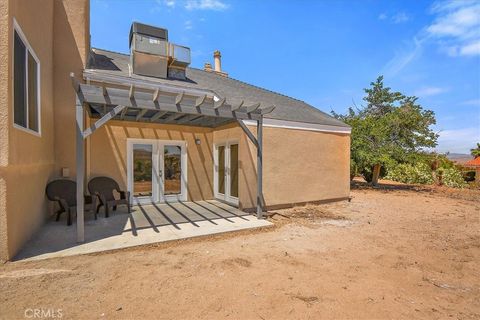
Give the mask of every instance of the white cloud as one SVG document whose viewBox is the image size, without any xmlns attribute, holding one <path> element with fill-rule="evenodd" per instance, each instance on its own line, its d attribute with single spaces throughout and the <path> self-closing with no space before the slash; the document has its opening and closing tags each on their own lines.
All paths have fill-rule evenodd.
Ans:
<svg viewBox="0 0 480 320">
<path fill-rule="evenodd" d="M 220 0 L 188 0 L 185 5 L 186 10 L 210 10 L 221 11 L 225 10 L 230 6 Z"/>
<path fill-rule="evenodd" d="M 469 151 L 480 139 L 480 124 L 478 127 L 474 127 L 458 129 L 440 131 L 438 141 L 438 146 L 436 149 L 440 152 L 465 153 L 469 153 Z"/>
<path fill-rule="evenodd" d="M 193 29 L 193 25 L 191 20 L 187 20 L 186 22 L 185 20 L 184 26 L 186 30 L 190 30 Z"/>
<path fill-rule="evenodd" d="M 416 58 L 421 55 L 423 48 L 422 44 L 424 40 L 415 38 L 414 38 L 412 43 L 409 44 L 409 48 L 396 52 L 394 56 L 384 67 L 381 72 L 383 74 L 387 77 L 392 77 L 396 75 L 408 65 Z"/>
<path fill-rule="evenodd" d="M 473 100 L 468 100 L 461 103 L 462 105 L 475 106 L 480 106 L 480 99 L 471 99 Z"/>
<path fill-rule="evenodd" d="M 388 17 L 386 13 L 381 13 L 378 17 L 379 20 L 386 20 Z"/>
<path fill-rule="evenodd" d="M 404 12 L 397 12 L 397 13 L 390 15 L 389 15 L 386 13 L 381 13 L 378 17 L 379 21 L 380 20 L 386 21 L 387 20 L 395 24 L 398 24 L 406 22 L 410 20 L 410 17 Z"/>
<path fill-rule="evenodd" d="M 430 10 L 431 14 L 435 15 L 433 22 L 423 28 L 409 41 L 402 51 L 396 52 L 394 56 L 385 66 L 382 71 L 387 77 L 396 75 L 414 60 L 422 54 L 424 44 L 433 42 L 439 47 L 440 51 L 454 57 L 459 56 L 473 56 L 480 55 L 480 1 L 471 0 L 440 1 L 433 4 Z M 387 15 L 381 14 L 378 19 L 387 19 Z"/>
<path fill-rule="evenodd" d="M 425 97 L 432 96 L 444 93 L 448 91 L 448 89 L 439 87 L 428 86 L 419 89 L 416 91 L 415 91 L 414 95 L 420 97 Z"/>
<path fill-rule="evenodd" d="M 431 12 L 436 15 L 433 23 L 426 28 L 426 32 L 431 36 L 438 40 L 443 51 L 452 56 L 459 56 L 480 55 L 480 2 L 476 1 L 458 1 L 454 2 L 439 2 L 433 5 Z"/>
<path fill-rule="evenodd" d="M 167 7 L 174 8 L 176 4 L 176 1 L 174 0 L 164 0 L 164 3 Z"/>
<path fill-rule="evenodd" d="M 392 22 L 396 24 L 402 23 L 406 22 L 410 20 L 410 17 L 404 12 L 399 12 L 392 16 Z"/>
<path fill-rule="evenodd" d="M 480 39 L 465 45 L 460 49 L 460 55 L 480 55 Z"/>
</svg>

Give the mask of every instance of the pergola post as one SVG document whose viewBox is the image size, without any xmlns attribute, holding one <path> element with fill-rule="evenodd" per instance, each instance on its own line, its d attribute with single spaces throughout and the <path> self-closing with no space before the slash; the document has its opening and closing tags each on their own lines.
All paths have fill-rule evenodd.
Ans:
<svg viewBox="0 0 480 320">
<path fill-rule="evenodd" d="M 84 113 L 83 104 L 80 100 L 77 92 L 76 99 L 76 197 L 77 231 L 77 242 L 84 242 L 84 188 L 85 168 L 84 145 L 84 137 L 83 133 L 84 121 Z"/>
<path fill-rule="evenodd" d="M 263 142 L 263 115 L 257 122 L 257 218 L 262 220 L 263 216 L 263 208 L 262 204 L 263 200 Z"/>
</svg>

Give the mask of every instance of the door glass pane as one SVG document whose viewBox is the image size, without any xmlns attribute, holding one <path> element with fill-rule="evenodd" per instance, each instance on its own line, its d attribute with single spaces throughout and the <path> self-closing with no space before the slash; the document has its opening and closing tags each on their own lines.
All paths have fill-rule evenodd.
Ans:
<svg viewBox="0 0 480 320">
<path fill-rule="evenodd" d="M 38 131 L 38 122 L 37 91 L 37 64 L 32 55 L 28 52 L 28 119 L 28 127 L 34 131 Z"/>
<path fill-rule="evenodd" d="M 218 192 L 222 194 L 226 193 L 225 192 L 225 147 L 223 146 L 219 146 L 218 149 Z"/>
<path fill-rule="evenodd" d="M 234 197 L 238 197 L 238 144 L 233 144 L 235 145 L 230 145 L 230 196 Z"/>
<path fill-rule="evenodd" d="M 146 144 L 133 144 L 133 160 L 134 180 L 133 195 L 138 197 L 139 196 L 152 196 L 152 145 Z"/>
<path fill-rule="evenodd" d="M 181 194 L 181 147 L 177 146 L 165 146 L 164 149 L 164 195 Z"/>
<path fill-rule="evenodd" d="M 26 97 L 26 65 L 25 61 L 26 47 L 19 36 L 15 31 L 14 38 L 14 83 L 14 123 L 23 127 L 27 128 Z"/>
</svg>

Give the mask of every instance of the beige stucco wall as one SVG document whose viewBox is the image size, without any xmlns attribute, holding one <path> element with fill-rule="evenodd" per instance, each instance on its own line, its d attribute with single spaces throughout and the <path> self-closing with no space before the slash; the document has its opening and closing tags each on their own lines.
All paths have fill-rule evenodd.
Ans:
<svg viewBox="0 0 480 320">
<path fill-rule="evenodd" d="M 72 94 L 71 88 L 61 87 L 59 83 L 65 84 L 70 79 L 62 74 L 63 69 L 83 68 L 83 64 L 75 64 L 75 59 L 67 53 L 56 53 L 56 48 L 77 48 L 77 39 L 68 36 L 72 29 L 79 34 L 88 34 L 88 28 L 85 24 L 88 20 L 88 0 L 8 0 L 0 2 L 0 210 L 0 260 L 4 261 L 12 258 L 43 222 L 49 211 L 50 206 L 44 195 L 45 186 L 49 179 L 59 175 L 59 171 L 55 170 L 56 152 L 55 143 L 59 136 L 55 137 L 56 123 L 63 123 L 63 119 L 54 116 L 54 110 L 58 109 L 57 100 L 63 101 L 57 97 Z M 14 17 L 40 61 L 40 103 L 41 135 L 35 135 L 13 127 L 12 73 L 13 35 L 13 21 Z M 87 55 L 82 50 L 83 62 Z M 61 30 L 54 34 L 54 29 Z"/>
<path fill-rule="evenodd" d="M 3 120 L 2 127 L 8 128 L 8 134 L 1 137 L 9 143 L 3 143 L 1 152 L 3 156 L 0 177 L 4 203 L 0 206 L 1 214 L 8 226 L 0 259 L 5 260 L 11 258 L 38 228 L 43 222 L 48 207 L 44 197 L 45 184 L 52 172 L 54 160 L 53 151 L 53 100 L 52 96 L 53 86 L 53 65 L 52 56 L 53 36 L 52 32 L 53 22 L 53 2 L 49 0 L 34 1 L 22 0 L 11 1 L 3 1 L 8 3 L 8 13 L 5 17 L 2 12 L 2 18 L 6 17 L 6 28 L 1 28 L 4 37 L 9 40 L 1 42 L 9 44 L 2 53 L 2 57 L 6 57 L 6 72 L 1 74 L 8 76 L 1 80 L 1 84 L 6 93 L 6 104 L 2 103 L 6 116 Z M 14 17 L 40 61 L 40 71 L 41 137 L 13 127 L 12 86 L 12 62 L 13 21 Z M 6 233 L 2 230 L 3 238 Z"/>
<path fill-rule="evenodd" d="M 213 185 L 212 130 L 207 128 L 171 125 L 162 125 L 137 122 L 111 121 L 96 131 L 90 138 L 87 149 L 88 177 L 105 175 L 116 179 L 125 191 L 127 187 L 127 139 L 181 140 L 187 143 L 187 184 L 188 200 L 212 199 Z M 200 145 L 195 144 L 195 139 L 200 139 Z"/>
<path fill-rule="evenodd" d="M 269 127 L 264 126 L 263 153 L 263 191 L 266 207 L 286 206 L 301 203 L 341 199 L 349 196 L 350 185 L 349 178 L 350 136 L 346 134 L 339 134 Z M 235 125 L 231 125 L 214 130 L 213 136 L 214 144 L 234 140 L 239 141 L 239 200 L 241 208 L 248 209 L 256 206 L 257 179 L 256 168 L 256 149 L 244 133 L 241 128 Z M 256 127 L 248 126 L 252 133 L 256 136 Z"/>
<path fill-rule="evenodd" d="M 349 196 L 350 186 L 350 179 L 349 175 L 350 169 L 350 136 L 346 134 L 308 131 L 288 129 L 264 127 L 264 195 L 266 206 L 284 205 L 325 200 L 332 200 L 345 198 Z"/>
<path fill-rule="evenodd" d="M 82 72 L 86 65 L 88 57 L 90 37 L 89 24 L 90 26 L 89 4 L 88 0 L 58 0 L 54 2 L 55 18 L 53 29 L 54 37 L 53 58 L 54 56 L 54 85 L 55 89 L 54 94 L 55 116 L 55 170 L 59 175 L 62 167 L 68 167 L 73 177 L 75 173 L 75 130 L 76 126 L 75 117 L 75 94 L 71 84 L 70 73 L 73 72 L 79 81 L 82 79 Z"/>
<path fill-rule="evenodd" d="M 8 256 L 7 222 L 6 183 L 5 171 L 8 164 L 8 149 L 9 129 L 8 125 L 9 103 L 9 88 L 8 84 L 9 74 L 8 65 L 9 59 L 8 52 L 9 48 L 8 44 L 9 27 L 9 1 L 0 1 L 0 261 L 6 260 Z"/>
</svg>

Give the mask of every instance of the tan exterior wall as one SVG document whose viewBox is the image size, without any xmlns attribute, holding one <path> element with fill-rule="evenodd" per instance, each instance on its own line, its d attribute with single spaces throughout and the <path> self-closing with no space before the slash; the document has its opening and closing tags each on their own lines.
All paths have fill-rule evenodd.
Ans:
<svg viewBox="0 0 480 320">
<path fill-rule="evenodd" d="M 60 55 L 55 52 L 57 48 L 83 47 L 77 38 L 67 37 L 73 28 L 77 34 L 87 34 L 84 38 L 88 40 L 88 0 L 8 0 L 0 2 L 0 234 L 0 261 L 11 259 L 43 222 L 49 211 L 50 206 L 45 197 L 44 192 L 47 181 L 58 175 L 55 167 L 57 150 L 63 151 L 55 147 L 56 140 L 55 131 L 58 123 L 63 123 L 64 119 L 54 116 L 54 110 L 59 109 L 57 102 L 58 96 L 73 95 L 71 88 L 61 87 L 59 83 L 70 83 L 68 77 L 63 77 L 61 70 L 68 69 L 75 72 L 75 58 L 67 54 Z M 13 102 L 12 93 L 13 69 L 13 19 L 15 19 L 25 35 L 31 47 L 40 61 L 40 102 L 41 136 L 35 135 L 13 127 Z M 82 51 L 83 62 L 86 60 L 86 52 Z M 68 106 L 73 110 L 75 100 Z M 54 37 L 54 28 L 63 32 L 56 31 Z M 70 141 L 65 143 L 72 145 Z M 83 67 L 81 63 L 79 70 Z"/>
<path fill-rule="evenodd" d="M 71 84 L 70 73 L 73 72 L 79 81 L 82 79 L 82 72 L 86 65 L 90 48 L 89 46 L 90 38 L 89 25 L 90 27 L 89 0 L 57 0 L 54 2 L 55 18 L 53 32 L 55 37 L 53 50 L 54 64 L 54 85 L 55 89 L 54 94 L 55 116 L 55 173 L 60 174 L 61 168 L 65 167 L 69 168 L 73 178 L 75 171 L 75 130 L 76 126 L 75 117 L 75 105 L 76 99 L 74 91 Z"/>
<path fill-rule="evenodd" d="M 264 150 L 263 159 L 263 190 L 264 200 L 267 207 L 286 206 L 299 203 L 348 198 L 350 189 L 350 153 L 350 135 L 278 128 L 264 127 L 263 146 Z M 215 130 L 213 134 L 213 143 L 220 143 L 233 140 L 239 141 L 239 201 L 241 209 L 250 209 L 256 207 L 257 180 L 256 157 L 256 148 L 250 141 L 241 128 L 236 125 L 229 125 Z M 256 127 L 248 126 L 252 133 L 256 136 Z"/>
<path fill-rule="evenodd" d="M 49 0 L 34 1 L 22 0 L 8 1 L 8 12 L 6 20 L 7 28 L 1 28 L 3 35 L 7 41 L 8 45 L 2 53 L 2 57 L 7 57 L 7 70 L 3 75 L 8 75 L 7 79 L 2 79 L 1 84 L 6 93 L 7 103 L 2 105 L 6 108 L 5 112 L 7 115 L 4 120 L 9 133 L 2 139 L 8 139 L 8 143 L 3 143 L 1 152 L 4 156 L 2 163 L 0 188 L 4 194 L 1 198 L 4 202 L 0 207 L 1 213 L 7 225 L 6 239 L 2 239 L 4 243 L 0 259 L 4 260 L 12 258 L 21 247 L 39 227 L 44 220 L 47 207 L 44 195 L 44 188 L 52 172 L 54 163 L 53 148 L 53 72 L 52 50 L 53 42 L 53 2 Z M 14 17 L 25 35 L 30 45 L 40 61 L 40 101 L 41 137 L 13 127 L 12 71 L 13 60 L 13 21 Z"/>
<path fill-rule="evenodd" d="M 8 241 L 7 234 L 8 230 L 7 219 L 7 195 L 5 171 L 8 165 L 9 137 L 9 79 L 9 57 L 8 53 L 9 49 L 9 35 L 10 31 L 9 14 L 9 1 L 0 1 L 0 261 L 8 260 Z"/>
<path fill-rule="evenodd" d="M 117 180 L 123 189 L 127 190 L 127 139 L 183 140 L 187 143 L 187 184 L 188 200 L 194 201 L 213 198 L 213 187 L 212 130 L 207 128 L 171 125 L 164 125 L 118 121 L 111 121 L 96 131 L 90 138 L 87 149 L 88 177 L 103 175 L 109 176 Z M 200 145 L 195 144 L 195 139 L 200 139 Z"/>
<path fill-rule="evenodd" d="M 266 205 L 271 206 L 339 199 L 348 197 L 350 189 L 350 179 L 349 175 L 350 169 L 350 135 L 331 133 L 264 127 L 264 196 Z"/>
</svg>

